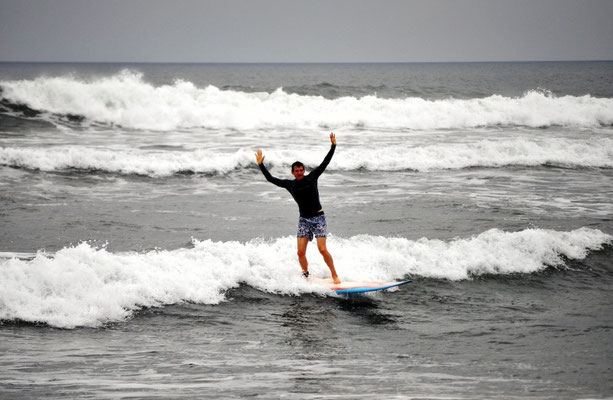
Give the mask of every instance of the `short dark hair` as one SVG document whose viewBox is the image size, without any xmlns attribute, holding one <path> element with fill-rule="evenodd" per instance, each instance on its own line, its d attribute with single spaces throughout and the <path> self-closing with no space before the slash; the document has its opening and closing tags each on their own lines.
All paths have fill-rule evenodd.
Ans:
<svg viewBox="0 0 613 400">
<path fill-rule="evenodd" d="M 304 168 L 304 167 L 303 163 L 299 161 L 295 161 L 292 165 L 291 168 L 291 172 L 293 172 L 295 167 L 300 167 Z"/>
</svg>

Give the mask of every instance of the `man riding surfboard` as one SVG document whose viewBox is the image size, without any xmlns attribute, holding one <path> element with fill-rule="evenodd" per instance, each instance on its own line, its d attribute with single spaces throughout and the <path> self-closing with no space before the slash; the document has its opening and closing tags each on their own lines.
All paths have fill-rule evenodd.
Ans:
<svg viewBox="0 0 613 400">
<path fill-rule="evenodd" d="M 326 245 L 327 226 L 324 212 L 320 202 L 317 181 L 331 160 L 336 147 L 335 133 L 330 133 L 331 148 L 321 164 L 306 175 L 304 166 L 301 162 L 297 161 L 292 164 L 291 171 L 295 179 L 280 179 L 272 176 L 263 163 L 265 157 L 259 148 L 256 153 L 256 161 L 265 177 L 270 182 L 287 190 L 298 204 L 300 215 L 298 224 L 297 243 L 297 252 L 300 265 L 304 276 L 309 277 L 308 264 L 306 256 L 306 249 L 309 241 L 315 237 L 318 249 L 331 272 L 333 281 L 337 284 L 341 282 L 335 270 L 332 256 L 328 251 Z"/>
</svg>

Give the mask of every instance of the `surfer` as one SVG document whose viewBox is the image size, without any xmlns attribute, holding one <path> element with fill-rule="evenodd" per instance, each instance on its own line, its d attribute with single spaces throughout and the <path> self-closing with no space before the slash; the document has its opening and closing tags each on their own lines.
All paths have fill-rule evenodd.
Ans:
<svg viewBox="0 0 613 400">
<path fill-rule="evenodd" d="M 289 191 L 298 205 L 300 214 L 298 225 L 297 242 L 297 252 L 299 261 L 304 277 L 308 278 L 309 274 L 306 253 L 308 242 L 315 237 L 318 249 L 331 272 L 333 281 L 337 284 L 341 282 L 336 273 L 332 256 L 328 251 L 326 245 L 327 226 L 324 212 L 320 202 L 317 181 L 331 160 L 336 147 L 335 133 L 330 133 L 331 148 L 321 164 L 305 176 L 304 165 L 298 161 L 294 162 L 291 167 L 291 172 L 295 179 L 280 179 L 272 176 L 263 163 L 265 157 L 259 148 L 256 153 L 256 161 L 265 177 L 270 182 Z"/>
</svg>

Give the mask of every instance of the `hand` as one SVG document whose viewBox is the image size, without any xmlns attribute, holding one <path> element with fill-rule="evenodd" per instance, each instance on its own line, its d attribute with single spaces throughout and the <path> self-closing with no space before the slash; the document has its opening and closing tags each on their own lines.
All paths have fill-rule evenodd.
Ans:
<svg viewBox="0 0 613 400">
<path fill-rule="evenodd" d="M 256 161 L 258 165 L 261 165 L 263 163 L 265 156 L 262 155 L 262 150 L 260 149 L 258 149 L 255 155 L 256 157 Z"/>
<path fill-rule="evenodd" d="M 332 133 L 334 132 L 330 133 L 330 139 L 332 144 L 335 145 L 336 145 L 336 138 L 334 133 Z"/>
</svg>

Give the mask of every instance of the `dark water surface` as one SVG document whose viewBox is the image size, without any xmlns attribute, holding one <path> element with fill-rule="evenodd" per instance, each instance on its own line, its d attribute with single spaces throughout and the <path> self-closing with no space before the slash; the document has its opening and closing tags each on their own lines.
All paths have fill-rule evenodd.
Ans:
<svg viewBox="0 0 613 400">
<path fill-rule="evenodd" d="M 345 299 L 276 296 L 245 287 L 229 292 L 230 301 L 217 306 L 179 305 L 141 311 L 136 318 L 101 329 L 62 330 L 13 324 L 3 327 L 4 393 L 12 398 L 42 397 L 50 393 L 67 397 L 156 397 L 160 398 L 201 397 L 343 397 L 377 396 L 412 398 L 452 397 L 457 398 L 570 398 L 597 396 L 610 392 L 611 323 L 610 302 L 601 294 L 611 286 L 610 271 L 547 272 L 540 276 L 453 282 L 417 279 L 414 285 L 396 293 L 365 298 Z M 600 286 L 591 285 L 593 278 L 607 276 Z M 611 251 L 599 258 L 607 265 Z"/>
</svg>

